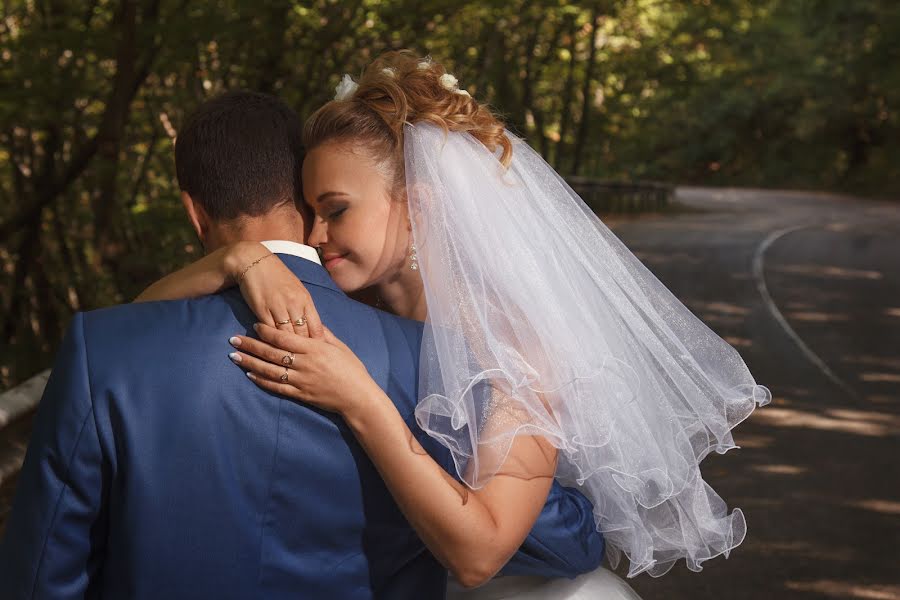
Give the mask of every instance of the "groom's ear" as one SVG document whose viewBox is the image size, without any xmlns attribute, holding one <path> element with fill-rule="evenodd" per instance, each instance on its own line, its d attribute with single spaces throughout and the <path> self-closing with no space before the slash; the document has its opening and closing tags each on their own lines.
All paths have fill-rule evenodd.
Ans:
<svg viewBox="0 0 900 600">
<path fill-rule="evenodd" d="M 181 191 L 181 199 L 189 220 L 197 235 L 202 245 L 206 248 L 209 228 L 210 224 L 208 215 L 201 205 L 196 202 L 187 191 Z"/>
</svg>

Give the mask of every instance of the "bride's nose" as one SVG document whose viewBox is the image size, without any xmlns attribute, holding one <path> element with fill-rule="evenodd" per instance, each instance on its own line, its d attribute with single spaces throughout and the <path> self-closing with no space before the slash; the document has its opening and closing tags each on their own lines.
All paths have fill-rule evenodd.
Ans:
<svg viewBox="0 0 900 600">
<path fill-rule="evenodd" d="M 327 225 L 323 219 L 319 218 L 314 218 L 313 225 L 307 243 L 309 246 L 318 247 L 327 242 Z"/>
</svg>

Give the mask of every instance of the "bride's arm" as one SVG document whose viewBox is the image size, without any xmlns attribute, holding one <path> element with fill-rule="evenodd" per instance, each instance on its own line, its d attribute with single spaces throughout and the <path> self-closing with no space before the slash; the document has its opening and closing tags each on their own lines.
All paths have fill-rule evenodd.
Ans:
<svg viewBox="0 0 900 600">
<path fill-rule="evenodd" d="M 264 245 L 254 242 L 240 242 L 221 248 L 208 254 L 187 266 L 166 276 L 152 284 L 135 298 L 134 302 L 181 299 L 201 296 L 218 292 L 235 284 L 242 265 L 249 265 L 252 261 L 269 253 Z"/>
<path fill-rule="evenodd" d="M 311 297 L 302 282 L 279 259 L 269 258 L 272 254 L 263 244 L 256 242 L 237 242 L 210 253 L 178 271 L 170 274 L 149 286 L 133 302 L 138 302 L 190 298 L 215 293 L 232 286 L 239 285 L 241 293 L 250 308 L 261 322 L 274 326 L 280 321 L 305 318 L 305 325 L 282 324 L 278 327 L 315 337 L 321 337 L 324 332 L 320 318 Z"/>
<path fill-rule="evenodd" d="M 530 532 L 546 501 L 555 474 L 557 450 L 541 437 L 517 436 L 501 469 L 505 472 L 526 473 L 530 476 L 494 476 L 482 489 L 472 490 L 452 477 L 421 447 L 391 400 L 369 375 L 364 365 L 346 346 L 327 331 L 324 341 L 307 339 L 262 326 L 256 329 L 265 342 L 242 336 L 233 338 L 241 352 L 233 354 L 233 360 L 249 371 L 253 380 L 261 387 L 341 414 L 377 468 L 404 514 L 434 555 L 466 587 L 478 586 L 494 576 L 515 553 Z M 286 351 L 298 354 L 290 369 L 288 383 L 279 382 L 286 369 L 279 365 Z"/>
<path fill-rule="evenodd" d="M 357 410 L 344 416 L 347 422 L 377 468 L 404 514 L 438 560 L 466 587 L 475 587 L 493 578 L 518 550 L 532 529 L 547 499 L 555 471 L 557 450 L 540 436 L 516 436 L 502 470 L 517 470 L 511 463 L 525 464 L 534 475 L 529 478 L 518 476 L 493 476 L 482 489 L 472 490 L 452 477 L 422 449 L 396 408 L 383 392 L 373 394 Z"/>
</svg>

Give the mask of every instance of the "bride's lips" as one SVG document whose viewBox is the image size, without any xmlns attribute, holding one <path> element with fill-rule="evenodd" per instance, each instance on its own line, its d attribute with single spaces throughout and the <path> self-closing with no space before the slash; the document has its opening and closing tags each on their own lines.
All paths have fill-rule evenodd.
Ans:
<svg viewBox="0 0 900 600">
<path fill-rule="evenodd" d="M 337 265 L 338 264 L 343 261 L 346 254 L 340 254 L 331 253 L 325 254 L 323 256 L 324 265 L 327 269 Z"/>
</svg>

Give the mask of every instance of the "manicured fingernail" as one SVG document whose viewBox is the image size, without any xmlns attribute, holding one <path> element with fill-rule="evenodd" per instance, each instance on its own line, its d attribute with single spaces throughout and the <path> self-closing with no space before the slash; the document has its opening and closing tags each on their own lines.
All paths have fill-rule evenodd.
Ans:
<svg viewBox="0 0 900 600">
<path fill-rule="evenodd" d="M 240 355 L 238 353 L 234 352 L 229 354 L 229 358 L 234 362 L 236 363 L 240 363 L 242 359 Z"/>
<path fill-rule="evenodd" d="M 255 381 L 256 379 L 256 375 L 251 372 L 247 372 L 246 374 L 248 378 Z"/>
<path fill-rule="evenodd" d="M 238 348 L 241 344 L 241 341 L 239 337 L 234 336 L 234 337 L 229 338 L 229 343 L 234 346 Z"/>
</svg>

